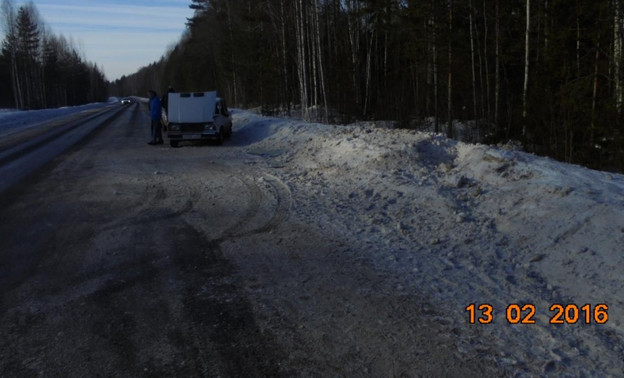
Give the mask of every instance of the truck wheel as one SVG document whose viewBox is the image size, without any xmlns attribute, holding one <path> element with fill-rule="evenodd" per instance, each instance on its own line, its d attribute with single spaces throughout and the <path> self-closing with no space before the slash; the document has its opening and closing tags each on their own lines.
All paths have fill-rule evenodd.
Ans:
<svg viewBox="0 0 624 378">
<path fill-rule="evenodd" d="M 170 140 L 170 146 L 173 147 L 178 147 L 178 141 Z"/>
</svg>

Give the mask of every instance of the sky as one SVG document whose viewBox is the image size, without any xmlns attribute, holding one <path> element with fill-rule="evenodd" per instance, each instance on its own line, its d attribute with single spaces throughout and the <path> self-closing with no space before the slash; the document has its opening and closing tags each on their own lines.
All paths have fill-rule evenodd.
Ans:
<svg viewBox="0 0 624 378">
<path fill-rule="evenodd" d="M 104 72 L 108 80 L 112 81 L 135 72 L 140 68 L 160 59 L 167 49 L 178 42 L 186 27 L 185 23 L 194 13 L 189 7 L 191 0 L 81 0 L 33 0 L 34 4 L 47 27 L 56 35 L 64 35 L 67 39 L 71 38 L 84 54 L 86 60 L 97 64 Z M 14 1 L 16 8 L 27 1 Z"/>
</svg>

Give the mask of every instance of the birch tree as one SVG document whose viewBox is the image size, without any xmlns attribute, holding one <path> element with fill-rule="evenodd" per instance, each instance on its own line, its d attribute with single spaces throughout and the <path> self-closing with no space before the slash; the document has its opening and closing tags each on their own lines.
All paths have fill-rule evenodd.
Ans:
<svg viewBox="0 0 624 378">
<path fill-rule="evenodd" d="M 470 47 L 471 60 L 472 82 L 472 87 L 473 109 L 473 116 L 476 123 L 477 117 L 477 90 L 476 79 L 475 56 L 475 39 L 474 35 L 473 10 L 473 5 L 472 0 L 469 0 L 469 25 Z"/>
<path fill-rule="evenodd" d="M 307 35 L 306 34 L 304 4 L 303 0 L 299 0 L 295 3 L 296 17 L 296 35 L 297 57 L 297 63 L 299 82 L 300 101 L 302 114 L 303 119 L 308 120 L 309 117 L 308 84 L 306 40 Z"/>
<path fill-rule="evenodd" d="M 447 120 L 448 118 L 447 132 L 446 133 L 448 138 L 453 138 L 453 117 L 452 104 L 453 74 L 452 66 L 453 60 L 452 38 L 453 34 L 453 0 L 448 0 L 448 65 L 447 102 Z"/>
<path fill-rule="evenodd" d="M 522 136 L 525 138 L 527 130 L 526 126 L 527 118 L 527 97 L 529 77 L 529 65 L 530 43 L 530 0 L 526 0 L 526 17 L 525 40 L 525 46 L 524 69 L 524 79 L 522 99 Z"/>
<path fill-rule="evenodd" d="M 500 93 L 501 84 L 500 71 L 500 23 L 499 4 L 499 0 L 495 0 L 495 69 L 494 112 L 494 123 L 498 129 L 499 121 L 499 115 Z"/>
<path fill-rule="evenodd" d="M 359 80 L 360 64 L 360 25 L 359 21 L 354 14 L 359 13 L 359 9 L 357 1 L 351 0 L 346 0 L 344 3 L 347 16 L 348 35 L 350 51 L 351 63 L 350 71 L 352 80 L 352 86 L 354 94 L 354 100 L 358 108 L 361 102 L 360 95 L 360 84 Z"/>
<path fill-rule="evenodd" d="M 328 110 L 326 90 L 325 83 L 325 71 L 323 65 L 322 52 L 321 35 L 319 19 L 319 15 L 320 11 L 318 3 L 318 0 L 314 0 L 314 16 L 316 44 L 318 65 L 319 69 L 320 90 L 323 101 L 324 116 L 324 120 L 327 121 L 328 117 Z"/>
<path fill-rule="evenodd" d="M 489 128 L 491 121 L 491 98 L 490 75 L 488 50 L 489 34 L 486 0 L 483 0 L 483 24 L 484 28 L 483 47 L 483 59 L 481 56 L 481 52 L 479 52 L 480 69 L 485 71 L 485 97 L 482 93 L 482 114 L 487 114 L 488 128 Z M 481 88 L 483 93 L 483 73 L 481 73 Z M 484 110 L 487 106 L 487 112 Z M 476 40 L 479 40 L 478 36 Z"/>
<path fill-rule="evenodd" d="M 622 0 L 613 0 L 613 42 L 614 82 L 614 96 L 618 115 L 621 115 L 624 101 L 624 87 L 622 81 L 622 47 L 623 43 L 622 20 L 622 11 L 620 1 Z"/>
<path fill-rule="evenodd" d="M 30 6 L 24 6 L 20 7 L 17 13 L 16 25 L 17 31 L 17 73 L 21 87 L 21 91 L 23 95 L 23 108 L 37 108 L 42 104 L 40 90 L 39 92 L 40 85 L 39 81 L 40 77 L 39 52 L 40 35 L 39 28 L 31 2 Z"/>
<path fill-rule="evenodd" d="M 439 119 L 439 113 L 438 98 L 439 94 L 438 89 L 438 64 L 437 35 L 436 12 L 436 0 L 432 0 L 431 5 L 431 19 L 430 23 L 431 27 L 431 45 L 432 51 L 431 58 L 432 56 L 433 74 L 433 87 L 434 109 L 434 129 L 436 133 L 440 132 Z"/>
</svg>

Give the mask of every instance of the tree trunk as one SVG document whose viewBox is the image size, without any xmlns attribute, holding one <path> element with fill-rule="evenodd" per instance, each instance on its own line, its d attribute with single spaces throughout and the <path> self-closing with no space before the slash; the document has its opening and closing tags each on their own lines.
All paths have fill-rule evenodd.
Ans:
<svg viewBox="0 0 624 378">
<path fill-rule="evenodd" d="M 297 15 L 296 26 L 297 47 L 298 65 L 298 71 L 300 95 L 302 118 L 305 120 L 309 120 L 308 105 L 307 68 L 306 70 L 307 61 L 305 41 L 305 30 L 304 19 L 303 0 L 298 0 L 295 5 Z"/>
<path fill-rule="evenodd" d="M 17 57 L 14 51 L 11 54 L 11 63 L 12 67 L 11 74 L 13 83 L 13 87 L 15 99 L 16 109 L 23 109 L 25 105 L 24 100 L 24 96 L 23 92 L 22 83 L 20 79 L 20 75 L 19 66 L 17 62 Z"/>
<path fill-rule="evenodd" d="M 313 101 L 314 121 L 318 120 L 319 89 L 318 70 L 318 51 L 316 47 L 316 41 L 315 37 L 316 31 L 316 24 L 314 21 L 314 16 L 306 4 L 306 26 L 309 28 L 306 33 L 307 37 L 308 49 L 310 55 L 311 71 L 312 69 L 311 77 L 313 85 Z"/>
<path fill-rule="evenodd" d="M 613 41 L 614 39 L 613 46 L 614 76 L 614 82 L 615 88 L 614 92 L 616 107 L 619 116 L 621 115 L 624 101 L 624 94 L 621 71 L 622 61 L 622 21 L 620 0 L 614 0 L 614 23 L 613 28 L 614 32 Z"/>
<path fill-rule="evenodd" d="M 488 49 L 488 41 L 489 33 L 487 13 L 486 6 L 486 1 L 484 0 L 483 3 L 483 13 L 484 35 L 483 41 L 484 41 L 483 53 L 484 59 L 481 59 L 481 52 L 479 55 L 480 66 L 483 66 L 482 61 L 484 62 L 485 75 L 481 74 L 481 77 L 485 76 L 485 97 L 482 96 L 482 111 L 485 112 L 485 107 L 487 107 L 487 112 L 486 112 L 488 123 L 487 129 L 489 130 L 491 121 L 491 100 L 490 95 L 491 91 L 490 86 L 489 68 Z M 483 91 L 483 85 L 482 87 L 482 93 Z"/>
<path fill-rule="evenodd" d="M 323 64 L 322 59 L 322 54 L 321 43 L 320 30 L 319 13 L 318 0 L 314 0 L 314 5 L 315 9 L 314 14 L 316 29 L 316 43 L 318 63 L 319 69 L 320 89 L 323 100 L 324 114 L 324 121 L 328 121 L 328 109 L 326 92 L 325 83 Z"/>
<path fill-rule="evenodd" d="M 501 85 L 500 76 L 500 32 L 499 9 L 499 0 L 495 0 L 495 82 L 494 105 L 494 123 L 498 132 L 499 122 L 499 114 L 500 92 L 500 83 Z"/>
<path fill-rule="evenodd" d="M 367 117 L 369 110 L 370 95 L 371 77 L 371 70 L 372 62 L 371 64 L 373 46 L 376 36 L 375 30 L 374 28 L 370 37 L 370 41 L 369 46 L 367 50 L 366 62 L 365 85 L 365 93 L 363 111 L 363 116 Z"/>
<path fill-rule="evenodd" d="M 526 137 L 527 103 L 527 98 L 529 75 L 529 58 L 530 36 L 530 0 L 526 0 L 526 17 L 525 40 L 525 64 L 524 77 L 523 94 L 522 127 L 522 138 Z"/>
<path fill-rule="evenodd" d="M 289 85 L 288 74 L 286 36 L 286 27 L 284 7 L 284 0 L 280 0 L 281 38 L 281 43 L 282 73 L 284 77 L 284 84 L 283 95 L 285 97 L 287 104 L 287 113 L 290 117 L 290 105 L 291 101 L 290 96 L 290 90 Z"/>
<path fill-rule="evenodd" d="M 435 6 L 436 0 L 432 0 L 432 48 L 433 70 L 434 92 L 434 128 L 436 133 L 440 133 L 439 116 L 439 109 L 438 98 L 439 94 L 438 85 L 438 72 L 437 49 L 437 34 L 436 27 L 437 29 L 435 14 Z"/>
<path fill-rule="evenodd" d="M 594 143 L 595 127 L 595 117 L 597 100 L 599 73 L 600 47 L 599 44 L 596 48 L 594 68 L 592 99 L 591 121 L 590 128 L 590 142 L 593 146 Z"/>
<path fill-rule="evenodd" d="M 351 76 L 353 84 L 353 90 L 355 103 L 358 108 L 361 103 L 360 92 L 360 85 L 358 75 L 360 71 L 359 66 L 359 27 L 357 27 L 356 23 L 353 19 L 353 13 L 357 13 L 357 3 L 352 2 L 348 2 L 349 6 L 347 10 L 347 19 L 349 39 L 351 50 Z"/>
<path fill-rule="evenodd" d="M 577 0 L 576 5 L 576 77 L 579 78 L 581 77 L 581 65 L 580 63 L 581 59 L 580 54 L 581 56 L 581 33 L 580 16 L 579 18 L 580 13 L 580 9 L 578 0 Z"/>
<path fill-rule="evenodd" d="M 237 67 L 236 61 L 234 55 L 234 50 L 232 47 L 230 50 L 230 55 L 232 67 L 232 75 L 233 97 L 232 99 L 234 104 L 238 104 L 238 93 L 237 88 L 238 84 L 237 75 L 237 71 L 236 67 Z M 229 40 L 230 46 L 234 46 L 233 32 L 231 12 L 231 9 L 229 0 L 226 0 L 227 19 L 228 27 Z"/>
<path fill-rule="evenodd" d="M 478 118 L 477 113 L 477 99 L 476 90 L 477 88 L 476 81 L 475 52 L 474 34 L 473 13 L 473 9 L 472 0 L 469 0 L 469 25 L 470 39 L 471 61 L 472 76 L 473 112 L 473 118 L 476 124 Z"/>
<path fill-rule="evenodd" d="M 425 116 L 431 116 L 433 109 L 432 111 L 433 74 L 433 61 L 432 56 L 433 46 L 431 29 L 432 17 L 427 17 L 423 22 L 423 26 L 427 33 L 427 43 L 426 50 L 427 54 L 426 59 L 426 65 L 425 82 L 426 86 L 425 97 Z M 412 71 L 416 71 L 415 67 L 419 64 L 416 58 L 412 64 Z M 416 52 L 415 56 L 418 56 L 418 52 Z M 419 75 L 417 71 L 414 75 Z M 418 103 L 416 101 L 416 107 L 418 107 Z"/>
<path fill-rule="evenodd" d="M 544 30 L 544 57 L 547 54 L 549 46 L 549 42 L 550 34 L 548 21 L 549 19 L 549 7 L 548 0 L 544 0 L 545 17 Z"/>
<path fill-rule="evenodd" d="M 449 0 L 448 19 L 448 83 L 447 116 L 448 121 L 447 130 L 447 138 L 454 138 L 453 127 L 452 102 L 452 51 L 453 21 L 453 4 L 452 0 Z"/>
</svg>

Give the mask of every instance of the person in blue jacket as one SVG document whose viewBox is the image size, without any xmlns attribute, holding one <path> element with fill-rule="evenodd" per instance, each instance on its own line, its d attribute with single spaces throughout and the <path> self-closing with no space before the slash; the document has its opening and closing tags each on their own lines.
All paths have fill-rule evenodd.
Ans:
<svg viewBox="0 0 624 378">
<path fill-rule="evenodd" d="M 151 134 L 152 140 L 148 144 L 152 145 L 163 144 L 162 131 L 161 127 L 162 109 L 162 105 L 160 100 L 156 92 L 152 90 L 149 90 L 149 105 L 151 121 Z"/>
</svg>

